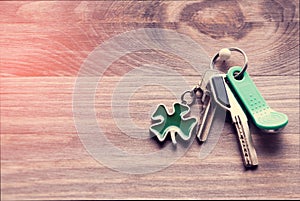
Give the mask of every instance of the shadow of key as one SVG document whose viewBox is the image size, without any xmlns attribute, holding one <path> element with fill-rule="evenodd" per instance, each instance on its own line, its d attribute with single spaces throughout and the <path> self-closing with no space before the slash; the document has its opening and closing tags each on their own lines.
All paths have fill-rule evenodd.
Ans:
<svg viewBox="0 0 300 201">
<path fill-rule="evenodd" d="M 258 128 L 254 125 L 252 121 L 250 121 L 250 125 L 252 136 L 255 137 L 254 143 L 257 148 L 259 151 L 257 152 L 261 152 L 266 153 L 270 155 L 275 155 L 280 152 L 280 151 L 284 145 L 283 144 L 283 138 L 282 133 L 272 133 L 262 132 L 262 130 Z"/>
</svg>

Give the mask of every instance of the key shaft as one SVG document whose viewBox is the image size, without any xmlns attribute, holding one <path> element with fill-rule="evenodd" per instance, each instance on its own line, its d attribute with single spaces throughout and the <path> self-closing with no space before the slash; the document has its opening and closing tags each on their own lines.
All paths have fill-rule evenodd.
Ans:
<svg viewBox="0 0 300 201">
<path fill-rule="evenodd" d="M 247 122 L 242 122 L 242 121 L 239 116 L 234 116 L 235 120 L 233 124 L 234 124 L 237 132 L 240 148 L 241 151 L 243 156 L 243 160 L 245 167 L 251 167 L 256 166 L 258 165 L 258 161 L 255 149 L 253 145 L 252 138 L 248 126 L 243 126 L 247 124 Z"/>
<path fill-rule="evenodd" d="M 202 122 L 199 129 L 197 136 L 200 142 L 202 142 L 206 141 L 209 134 L 210 130 L 214 117 L 216 111 L 216 107 L 214 103 L 213 104 L 211 100 L 210 99 L 207 105 L 206 109 L 203 116 Z"/>
<path fill-rule="evenodd" d="M 197 134 L 197 136 L 200 142 L 202 142 L 206 141 L 209 134 L 216 110 L 216 105 L 212 102 L 210 92 L 209 85 L 210 79 L 213 75 L 217 75 L 219 71 L 213 70 L 207 70 L 204 75 L 202 80 L 199 84 L 200 89 L 202 93 L 202 97 L 201 101 L 203 105 L 204 110 L 202 118 L 200 118 L 200 125 Z"/>
</svg>

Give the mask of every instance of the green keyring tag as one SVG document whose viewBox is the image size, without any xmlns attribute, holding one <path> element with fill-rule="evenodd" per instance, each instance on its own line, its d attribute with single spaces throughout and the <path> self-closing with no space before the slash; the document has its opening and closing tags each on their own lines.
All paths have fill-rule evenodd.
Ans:
<svg viewBox="0 0 300 201">
<path fill-rule="evenodd" d="M 242 68 L 238 66 L 234 66 L 229 69 L 227 73 L 227 78 L 232 88 L 235 92 L 235 94 L 239 99 L 251 117 L 257 127 L 268 132 L 275 132 L 280 130 L 286 126 L 288 122 L 288 117 L 284 114 L 276 111 L 270 108 L 260 93 L 252 80 L 247 72 L 244 72 L 243 78 L 239 80 L 234 77 L 234 75 L 242 70 Z"/>
</svg>

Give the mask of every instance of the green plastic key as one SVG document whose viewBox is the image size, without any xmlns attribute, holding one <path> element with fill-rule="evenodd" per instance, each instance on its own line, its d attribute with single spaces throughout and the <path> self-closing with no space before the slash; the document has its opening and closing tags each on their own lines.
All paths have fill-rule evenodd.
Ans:
<svg viewBox="0 0 300 201">
<path fill-rule="evenodd" d="M 238 72 L 240 72 L 242 68 L 237 66 L 230 68 L 227 74 L 227 78 L 229 81 L 230 85 L 235 92 L 236 95 L 242 103 L 244 107 L 251 117 L 257 127 L 268 132 L 275 132 L 280 130 L 286 126 L 288 122 L 288 117 L 284 114 L 276 111 L 270 108 L 260 93 L 252 80 L 247 72 L 245 72 L 243 77 L 241 80 L 235 79 L 234 75 Z"/>
</svg>

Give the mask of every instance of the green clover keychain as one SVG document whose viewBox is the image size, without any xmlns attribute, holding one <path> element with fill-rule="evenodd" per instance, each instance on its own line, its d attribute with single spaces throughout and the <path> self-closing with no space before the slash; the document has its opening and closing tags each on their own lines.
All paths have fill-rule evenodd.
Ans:
<svg viewBox="0 0 300 201">
<path fill-rule="evenodd" d="M 189 140 L 192 134 L 193 130 L 197 123 L 197 119 L 194 117 L 188 117 L 190 118 L 184 117 L 190 112 L 190 108 L 188 105 L 177 102 L 173 104 L 173 112 L 171 113 L 168 111 L 166 106 L 162 104 L 158 105 L 158 106 L 155 111 L 152 115 L 151 117 L 153 121 L 158 121 L 150 127 L 150 131 L 156 135 L 160 142 L 164 141 L 167 136 L 168 133 L 170 133 L 173 144 L 177 143 L 175 139 L 175 134 L 177 134 L 184 140 Z"/>
</svg>

